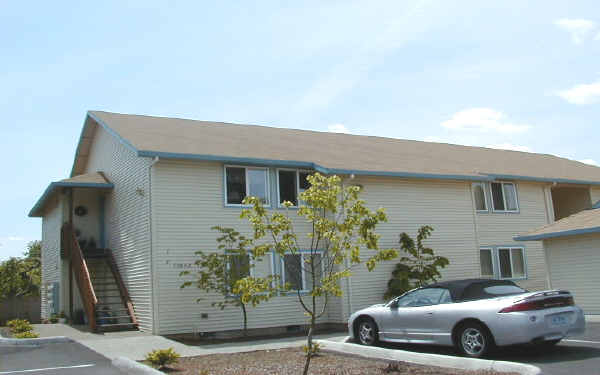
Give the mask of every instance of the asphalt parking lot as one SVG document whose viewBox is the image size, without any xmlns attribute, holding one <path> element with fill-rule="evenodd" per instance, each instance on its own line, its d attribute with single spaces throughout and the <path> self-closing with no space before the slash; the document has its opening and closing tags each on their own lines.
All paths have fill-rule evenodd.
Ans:
<svg viewBox="0 0 600 375">
<path fill-rule="evenodd" d="M 502 348 L 492 355 L 488 359 L 516 362 L 534 365 L 540 368 L 544 375 L 600 375 L 600 323 L 587 323 L 585 335 L 564 340 L 553 348 L 543 350 L 529 346 L 518 346 Z M 428 346 L 385 344 L 384 347 L 427 353 L 432 353 L 450 355 L 457 355 L 452 348 Z"/>
<path fill-rule="evenodd" d="M 48 375 L 63 375 L 86 374 L 94 375 L 98 374 L 109 375 L 125 375 L 111 364 L 110 360 L 76 342 L 69 343 L 60 343 L 44 344 L 37 346 L 0 346 L 0 374 L 5 375 L 31 374 Z"/>
</svg>

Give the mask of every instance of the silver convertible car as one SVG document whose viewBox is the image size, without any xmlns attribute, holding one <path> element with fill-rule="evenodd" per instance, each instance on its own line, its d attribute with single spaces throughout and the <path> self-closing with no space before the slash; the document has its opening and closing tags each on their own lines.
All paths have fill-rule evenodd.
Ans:
<svg viewBox="0 0 600 375">
<path fill-rule="evenodd" d="M 511 281 L 483 279 L 469 279 L 436 283 L 410 291 L 385 304 L 378 304 L 358 311 L 351 315 L 348 321 L 348 326 L 350 337 L 364 345 L 375 345 L 380 341 L 402 343 L 414 343 L 453 346 L 462 354 L 469 357 L 481 357 L 497 346 L 529 343 L 541 345 L 554 345 L 567 336 L 583 334 L 585 330 L 585 319 L 582 309 L 574 305 L 574 299 L 570 292 L 557 290 L 530 292 L 521 288 Z"/>
</svg>

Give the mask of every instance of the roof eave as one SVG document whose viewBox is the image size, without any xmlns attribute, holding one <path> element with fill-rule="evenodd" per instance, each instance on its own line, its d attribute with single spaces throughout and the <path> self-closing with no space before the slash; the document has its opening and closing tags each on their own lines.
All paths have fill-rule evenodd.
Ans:
<svg viewBox="0 0 600 375">
<path fill-rule="evenodd" d="M 600 233 L 600 226 L 594 227 L 587 228 L 562 231 L 553 232 L 534 235 L 525 235 L 513 237 L 515 241 L 536 241 L 562 237 L 580 235 L 594 233 Z"/>
<path fill-rule="evenodd" d="M 86 188 L 109 189 L 114 189 L 114 184 L 109 182 L 105 183 L 93 183 L 71 182 L 65 182 L 59 181 L 50 183 L 42 195 L 35 204 L 28 214 L 28 217 L 43 217 L 41 212 L 50 196 L 59 188 L 63 187 L 76 188 Z"/>
</svg>

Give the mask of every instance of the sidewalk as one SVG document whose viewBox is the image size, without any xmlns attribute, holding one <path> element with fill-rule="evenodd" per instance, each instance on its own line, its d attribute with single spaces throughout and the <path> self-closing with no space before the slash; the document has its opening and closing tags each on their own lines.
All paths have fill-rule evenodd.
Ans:
<svg viewBox="0 0 600 375">
<path fill-rule="evenodd" d="M 195 346 L 190 346 L 159 336 L 137 331 L 115 332 L 97 334 L 86 331 L 83 326 L 81 330 L 66 325 L 56 324 L 34 325 L 35 331 L 39 333 L 41 337 L 66 336 L 80 343 L 110 359 L 118 357 L 125 357 L 136 361 L 144 359 L 145 354 L 155 349 L 165 349 L 171 347 L 183 357 L 222 353 L 235 353 L 262 350 L 270 350 L 301 346 L 306 342 L 305 338 L 299 337 L 272 339 L 235 343 Z M 314 339 L 325 339 L 331 341 L 343 342 L 346 337 L 343 333 L 339 334 L 316 335 Z"/>
</svg>

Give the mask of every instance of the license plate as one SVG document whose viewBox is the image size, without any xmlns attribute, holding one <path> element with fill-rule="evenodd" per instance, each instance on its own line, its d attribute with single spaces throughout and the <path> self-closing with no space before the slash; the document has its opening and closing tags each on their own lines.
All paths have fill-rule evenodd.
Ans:
<svg viewBox="0 0 600 375">
<path fill-rule="evenodd" d="M 550 324 L 553 326 L 564 326 L 569 324 L 570 323 L 568 315 L 562 314 L 564 315 L 559 315 L 553 316 L 551 317 Z"/>
</svg>

